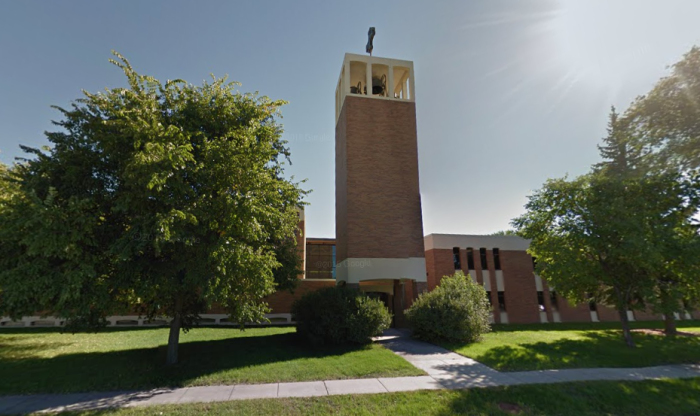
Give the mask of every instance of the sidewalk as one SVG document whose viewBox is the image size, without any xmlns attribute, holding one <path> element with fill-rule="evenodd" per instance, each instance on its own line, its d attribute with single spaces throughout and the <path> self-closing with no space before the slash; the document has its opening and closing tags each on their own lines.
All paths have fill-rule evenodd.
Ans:
<svg viewBox="0 0 700 416">
<path fill-rule="evenodd" d="M 664 378 L 683 378 L 700 377 L 700 365 L 676 365 L 640 368 L 606 368 L 553 370 L 518 372 L 499 372 L 475 361 L 434 345 L 411 339 L 404 331 L 390 330 L 376 340 L 417 367 L 425 371 L 428 376 L 337 380 L 249 385 L 212 386 L 140 391 L 48 395 L 0 396 L 0 414 L 11 414 L 37 412 L 75 411 L 117 407 L 144 406 L 162 404 L 180 404 L 198 402 L 213 402 L 261 398 L 306 397 L 348 394 L 363 394 L 438 389 L 462 389 L 466 388 L 595 380 L 642 380 Z"/>
<path fill-rule="evenodd" d="M 700 377 L 700 365 L 695 364 L 683 365 L 673 365 L 638 368 L 597 368 L 550 370 L 514 372 L 500 372 L 468 358 L 437 346 L 410 338 L 407 331 L 392 329 L 376 340 L 418 368 L 422 369 L 432 378 L 448 389 L 459 389 L 521 384 L 536 384 L 601 380 L 641 380 L 665 378 L 685 378 Z"/>
</svg>

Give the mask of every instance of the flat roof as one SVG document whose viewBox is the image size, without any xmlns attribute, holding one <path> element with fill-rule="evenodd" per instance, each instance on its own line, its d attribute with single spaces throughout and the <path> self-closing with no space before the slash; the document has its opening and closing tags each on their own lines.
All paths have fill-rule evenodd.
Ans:
<svg viewBox="0 0 700 416">
<path fill-rule="evenodd" d="M 472 235 L 454 234 L 430 234 L 424 237 L 424 244 L 425 250 L 438 249 L 451 249 L 455 247 L 465 248 L 469 247 L 476 248 L 484 248 L 489 249 L 498 248 L 501 250 L 508 250 L 523 251 L 529 249 L 530 240 L 517 236 Z"/>
</svg>

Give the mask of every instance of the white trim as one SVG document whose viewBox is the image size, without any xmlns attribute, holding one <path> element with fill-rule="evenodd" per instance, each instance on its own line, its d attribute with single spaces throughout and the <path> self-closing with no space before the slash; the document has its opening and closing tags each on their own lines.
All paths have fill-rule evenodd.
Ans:
<svg viewBox="0 0 700 416">
<path fill-rule="evenodd" d="M 592 323 L 593 322 L 600 322 L 599 319 L 597 312 L 598 311 L 590 311 L 590 315 Z"/>
<path fill-rule="evenodd" d="M 534 278 L 535 276 L 536 291 L 540 292 L 542 291 L 543 293 L 543 285 L 541 277 L 535 273 Z"/>
<path fill-rule="evenodd" d="M 503 324 L 508 324 L 508 316 L 507 312 L 500 312 L 500 323 Z"/>
<path fill-rule="evenodd" d="M 482 270 L 482 274 L 483 284 L 486 291 L 491 291 L 491 284 L 489 272 L 488 270 Z"/>
<path fill-rule="evenodd" d="M 552 316 L 553 314 L 553 322 L 557 323 L 561 323 L 561 319 L 560 315 L 558 311 L 553 311 Z"/>
<path fill-rule="evenodd" d="M 540 323 L 548 323 L 548 320 L 546 311 L 541 311 L 539 312 L 540 318 Z"/>
<path fill-rule="evenodd" d="M 484 248 L 491 250 L 494 248 L 498 248 L 503 251 L 524 251 L 528 249 L 530 240 L 525 239 L 518 236 L 496 236 L 474 235 L 448 234 L 430 234 L 424 237 L 424 243 L 426 251 L 433 249 L 451 249 L 454 247 L 466 248 L 471 247 L 475 249 Z"/>
<path fill-rule="evenodd" d="M 503 272 L 500 270 L 496 270 L 495 273 L 497 287 L 497 291 L 505 291 L 504 285 L 504 281 Z"/>
<path fill-rule="evenodd" d="M 409 258 L 352 258 L 346 259 L 337 264 L 336 269 L 336 274 L 338 281 L 345 281 L 349 284 L 355 284 L 365 281 L 373 280 L 404 279 L 414 280 L 417 282 L 427 282 L 425 259 L 424 257 L 413 257 Z"/>
</svg>

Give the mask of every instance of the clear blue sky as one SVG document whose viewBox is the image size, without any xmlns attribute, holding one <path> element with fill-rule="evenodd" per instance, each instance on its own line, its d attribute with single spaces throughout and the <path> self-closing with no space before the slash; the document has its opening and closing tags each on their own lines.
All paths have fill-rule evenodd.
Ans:
<svg viewBox="0 0 700 416">
<path fill-rule="evenodd" d="M 291 102 L 283 109 L 286 140 L 290 142 L 293 164 L 287 172 L 308 181 L 307 236 L 334 237 L 334 91 L 344 52 L 364 53 L 368 26 L 377 27 L 374 55 L 414 61 L 415 68 L 421 186 L 425 233 L 488 233 L 507 228 L 511 218 L 520 214 L 527 195 L 549 178 L 582 174 L 598 159 L 596 145 L 604 134 L 610 104 L 624 109 L 634 97 L 647 91 L 693 44 L 700 43 L 700 2 L 694 1 L 467 1 L 401 1 L 310 2 L 288 1 L 223 2 L 124 1 L 0 2 L 0 160 L 9 164 L 20 152 L 18 144 L 47 145 L 43 133 L 59 115 L 49 105 L 68 106 L 83 90 L 94 91 L 125 84 L 121 72 L 107 62 L 112 48 L 124 54 L 139 71 L 163 79 L 181 78 L 198 84 L 211 73 L 243 82 L 242 91 L 255 91 Z"/>
</svg>

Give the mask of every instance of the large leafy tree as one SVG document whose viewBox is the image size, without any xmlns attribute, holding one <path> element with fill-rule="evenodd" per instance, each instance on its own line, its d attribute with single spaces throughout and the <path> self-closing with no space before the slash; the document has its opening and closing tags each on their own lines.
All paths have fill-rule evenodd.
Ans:
<svg viewBox="0 0 700 416">
<path fill-rule="evenodd" d="M 647 158 L 652 166 L 659 170 L 683 170 L 700 168 L 700 48 L 694 46 L 682 59 L 671 67 L 671 74 L 659 80 L 648 94 L 638 97 L 629 110 L 628 116 L 635 129 L 635 136 L 641 145 L 648 150 Z"/>
<path fill-rule="evenodd" d="M 262 321 L 269 308 L 261 299 L 297 276 L 299 264 L 294 245 L 294 235 L 298 220 L 297 210 L 305 193 L 298 184 L 283 178 L 283 167 L 290 154 L 281 137 L 279 109 L 284 102 L 235 91 L 237 84 L 218 77 L 198 87 L 180 80 L 161 82 L 152 77 L 138 74 L 126 59 L 115 53 L 117 59 L 110 61 L 123 70 L 129 86 L 94 94 L 87 92 L 68 109 L 58 108 L 64 118 L 54 123 L 62 129 L 46 134 L 52 146 L 43 150 L 24 148 L 31 155 L 14 169 L 14 182 L 19 188 L 19 196 L 3 207 L 0 217 L 0 312 L 16 317 L 40 311 L 66 318 L 74 327 L 98 327 L 105 324 L 105 316 L 134 309 L 145 317 L 171 316 L 167 363 L 176 363 L 179 333 L 196 325 L 199 315 L 214 303 L 224 307 L 236 322 Z"/>
<path fill-rule="evenodd" d="M 532 239 L 529 252 L 538 259 L 536 272 L 557 287 L 557 291 L 574 302 L 595 301 L 616 308 L 622 324 L 624 339 L 629 346 L 634 346 L 626 311 L 645 308 L 644 301 L 657 302 L 658 278 L 669 271 L 665 255 L 667 251 L 659 247 L 671 243 L 675 230 L 689 223 L 700 196 L 700 182 L 695 178 L 681 177 L 677 175 L 662 175 L 628 179 L 611 177 L 594 172 L 571 181 L 564 179 L 550 180 L 530 197 L 526 207 L 527 212 L 512 222 L 521 236 Z"/>
<path fill-rule="evenodd" d="M 661 204 L 657 220 L 646 224 L 639 224 L 640 229 L 646 230 L 648 234 L 647 241 L 653 243 L 659 262 L 654 269 L 637 271 L 655 282 L 655 288 L 651 293 L 635 295 L 639 304 L 645 305 L 655 312 L 664 315 L 666 334 L 673 334 L 677 333 L 674 314 L 682 311 L 686 306 L 696 304 L 696 294 L 700 288 L 700 278 L 698 271 L 700 256 L 697 228 L 690 216 L 699 209 L 692 199 L 679 199 L 680 205 L 674 208 Z M 658 163 L 658 158 L 635 135 L 633 111 L 629 110 L 621 117 L 613 106 L 609 117 L 608 134 L 603 140 L 603 144 L 598 146 L 602 161 L 594 166 L 594 172 L 610 180 L 622 181 L 655 177 L 654 182 L 667 184 L 669 189 L 674 189 L 671 182 L 678 179 L 678 169 L 657 169 L 663 165 Z M 693 171 L 685 171 L 685 179 L 693 179 Z"/>
</svg>

